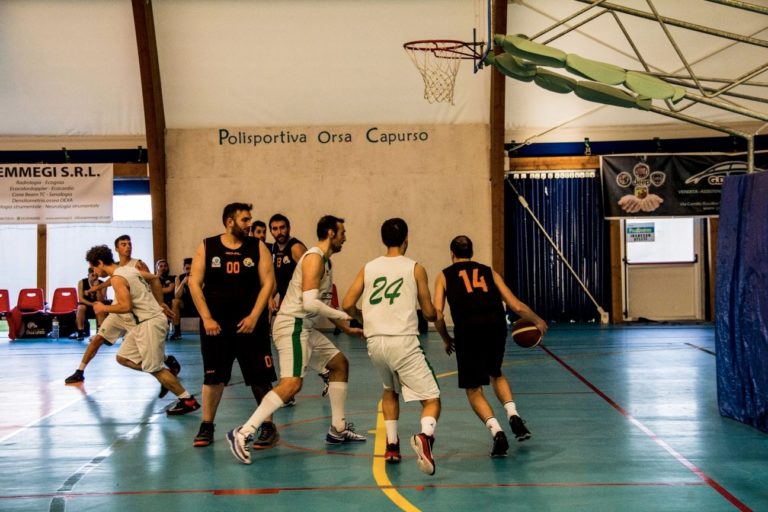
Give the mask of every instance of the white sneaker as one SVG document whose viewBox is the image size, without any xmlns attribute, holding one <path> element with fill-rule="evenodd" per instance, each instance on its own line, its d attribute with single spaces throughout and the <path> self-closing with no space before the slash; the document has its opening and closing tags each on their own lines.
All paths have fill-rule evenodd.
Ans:
<svg viewBox="0 0 768 512">
<path fill-rule="evenodd" d="M 250 454 L 250 443 L 252 439 L 252 435 L 247 436 L 241 433 L 242 426 L 240 426 L 227 432 L 227 438 L 230 450 L 237 460 L 244 464 L 251 464 L 252 462 Z"/>
<path fill-rule="evenodd" d="M 345 429 L 339 432 L 332 424 L 326 436 L 326 444 L 337 444 L 359 442 L 366 442 L 366 437 L 355 432 L 354 427 L 352 423 L 347 423 Z"/>
</svg>

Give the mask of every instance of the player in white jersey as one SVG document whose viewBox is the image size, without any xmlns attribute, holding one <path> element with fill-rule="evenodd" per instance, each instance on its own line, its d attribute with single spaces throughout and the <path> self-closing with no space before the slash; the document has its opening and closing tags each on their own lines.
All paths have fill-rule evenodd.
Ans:
<svg viewBox="0 0 768 512">
<path fill-rule="evenodd" d="M 113 259 L 112 251 L 105 245 L 92 247 L 86 254 L 86 259 L 100 277 L 110 277 L 116 300 L 114 304 L 108 305 L 98 301 L 94 303 L 94 311 L 98 313 L 128 314 L 133 317 L 134 323 L 127 331 L 116 358 L 119 364 L 135 370 L 150 373 L 164 386 L 176 395 L 179 399 L 177 403 L 166 410 L 168 415 L 179 415 L 194 411 L 200 407 L 196 399 L 185 390 L 174 373 L 164 366 L 165 357 L 164 348 L 168 327 L 166 315 L 173 315 L 162 300 L 162 292 L 157 275 L 126 266 L 118 266 Z"/>
<path fill-rule="evenodd" d="M 103 344 L 113 345 L 119 338 L 124 336 L 128 329 L 136 325 L 131 314 L 122 315 L 118 314 L 110 314 L 101 324 L 96 335 L 92 337 L 84 353 L 78 369 L 71 375 L 65 379 L 65 384 L 77 384 L 85 381 L 84 372 L 85 368 L 96 355 L 98 351 Z M 132 258 L 132 242 L 129 235 L 125 234 L 115 239 L 114 244 L 119 257 L 118 266 L 123 266 L 135 268 L 140 271 L 149 272 L 149 269 L 143 261 L 139 259 Z M 179 373 L 181 366 L 173 356 L 168 356 L 165 363 L 173 373 Z M 111 278 L 92 288 L 91 291 L 96 291 L 107 288 L 111 285 Z M 159 398 L 164 397 L 168 390 L 161 386 Z"/>
<path fill-rule="evenodd" d="M 345 406 L 348 384 L 348 360 L 331 341 L 315 328 L 322 315 L 349 334 L 362 336 L 362 330 L 349 327 L 348 322 L 351 318 L 345 313 L 332 308 L 327 304 L 331 295 L 332 275 L 330 257 L 341 250 L 346 239 L 344 220 L 327 214 L 319 220 L 317 226 L 318 244 L 307 251 L 299 260 L 273 325 L 273 340 L 279 356 L 280 366 L 280 378 L 278 384 L 264 396 L 259 406 L 246 423 L 228 432 L 227 436 L 232 453 L 241 463 L 250 464 L 249 441 L 265 419 L 294 397 L 302 387 L 303 378 L 309 366 L 318 371 L 325 367 L 330 370 L 329 394 L 332 420 L 325 443 L 334 444 L 366 441 L 365 437 L 354 432 L 352 424 L 345 421 Z"/>
<path fill-rule="evenodd" d="M 381 238 L 387 249 L 386 254 L 369 262 L 361 269 L 343 300 L 342 308 L 352 316 L 359 316 L 358 301 L 362 297 L 362 317 L 369 355 L 383 382 L 382 409 L 387 435 L 385 459 L 388 463 L 397 463 L 401 459 L 398 434 L 399 398 L 400 393 L 406 402 L 420 400 L 422 407 L 420 433 L 411 437 L 411 444 L 417 455 L 417 463 L 423 472 L 430 475 L 435 474 L 435 464 L 432 454 L 436 424 L 441 410 L 439 386 L 418 340 L 418 320 L 416 308 L 420 306 L 425 319 L 435 321 L 436 313 L 430 297 L 427 273 L 422 265 L 405 256 L 408 245 L 408 228 L 404 219 L 394 218 L 384 222 L 381 228 Z"/>
</svg>

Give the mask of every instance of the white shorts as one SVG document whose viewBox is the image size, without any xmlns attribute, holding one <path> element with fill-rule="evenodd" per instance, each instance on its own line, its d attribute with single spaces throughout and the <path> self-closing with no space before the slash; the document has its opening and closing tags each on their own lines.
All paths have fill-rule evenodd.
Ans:
<svg viewBox="0 0 768 512">
<path fill-rule="evenodd" d="M 165 316 L 157 316 L 134 325 L 125 335 L 117 354 L 141 366 L 143 372 L 154 373 L 164 368 L 165 354 L 164 349 L 168 328 L 168 324 Z"/>
<path fill-rule="evenodd" d="M 402 395 L 405 402 L 439 398 L 440 394 L 439 385 L 422 349 L 417 336 L 412 335 L 402 336 L 375 336 L 367 338 L 368 353 L 373 365 L 379 373 L 385 390 L 393 390 Z"/>
<path fill-rule="evenodd" d="M 136 321 L 132 314 L 127 313 L 123 314 L 110 313 L 102 323 L 97 332 L 97 334 L 103 337 L 108 344 L 112 345 L 121 337 L 125 336 L 127 331 L 136 326 Z"/>
<path fill-rule="evenodd" d="M 325 336 L 313 328 L 303 329 L 303 320 L 286 315 L 277 315 L 272 331 L 273 341 L 278 354 L 279 362 L 279 378 L 294 377 L 304 377 L 308 367 L 319 373 L 323 370 L 328 362 L 341 351 Z"/>
</svg>

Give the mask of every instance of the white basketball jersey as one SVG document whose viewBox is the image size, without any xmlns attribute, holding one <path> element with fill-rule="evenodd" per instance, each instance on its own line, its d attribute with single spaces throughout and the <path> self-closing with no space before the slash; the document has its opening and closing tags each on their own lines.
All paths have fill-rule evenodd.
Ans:
<svg viewBox="0 0 768 512">
<path fill-rule="evenodd" d="M 328 305 L 331 299 L 332 277 L 332 271 L 330 262 L 325 256 L 322 250 L 317 247 L 312 247 L 298 260 L 297 264 L 287 288 L 286 295 L 281 304 L 278 314 L 286 315 L 304 319 L 304 328 L 312 328 L 318 320 L 319 315 L 315 313 L 310 313 L 305 310 L 303 306 L 303 294 L 302 283 L 303 277 L 302 264 L 305 257 L 310 254 L 314 254 L 318 255 L 323 259 L 324 265 L 324 274 L 321 279 L 319 289 L 319 298 Z"/>
<path fill-rule="evenodd" d="M 362 310 L 364 325 L 364 333 L 365 337 L 388 335 L 394 336 L 403 335 L 418 335 L 418 320 L 417 315 L 418 291 L 414 273 L 416 262 L 404 256 L 390 257 L 382 256 L 364 265 L 364 291 L 362 301 Z"/>
<path fill-rule="evenodd" d="M 124 266 L 117 268 L 113 274 L 122 277 L 126 280 L 129 287 L 132 306 L 131 314 L 135 317 L 137 322 L 141 322 L 153 317 L 165 314 L 152 293 L 150 285 L 141 275 L 139 271 L 132 267 Z"/>
</svg>

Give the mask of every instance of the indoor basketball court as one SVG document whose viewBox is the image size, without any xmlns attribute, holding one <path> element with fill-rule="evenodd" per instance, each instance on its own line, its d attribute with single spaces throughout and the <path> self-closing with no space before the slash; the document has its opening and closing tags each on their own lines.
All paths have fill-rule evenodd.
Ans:
<svg viewBox="0 0 768 512">
<path fill-rule="evenodd" d="M 768 441 L 765 277 L 768 96 L 768 0 L 474 0 L 342 1 L 10 0 L 0 4 L 5 84 L 0 99 L 0 355 L 5 363 L 0 406 L 0 510 L 68 512 L 91 510 L 197 511 L 296 510 L 728 511 L 768 510 Z M 253 203 L 252 221 L 287 215 L 289 232 L 311 249 L 321 215 L 343 217 L 347 240 L 332 260 L 337 309 L 362 265 L 383 254 L 381 222 L 397 217 L 408 221 L 407 255 L 425 267 L 433 299 L 437 277 L 452 263 L 452 239 L 465 234 L 475 242 L 473 260 L 491 266 L 549 328 L 507 310 L 508 332 L 502 367 L 531 438 L 518 442 L 491 385 L 483 390 L 510 442 L 507 456 L 497 456 L 488 427 L 474 413 L 459 382 L 456 360 L 431 322 L 418 339 L 439 386 L 442 408 L 434 435 L 434 475 L 425 474 L 407 440 L 420 431 L 420 403 L 400 401 L 401 462 L 389 461 L 381 382 L 363 341 L 323 323 L 320 329 L 350 360 L 345 419 L 366 442 L 327 445 L 332 410 L 317 372 L 309 370 L 294 404 L 276 410 L 277 445 L 250 451 L 252 465 L 240 464 L 226 433 L 242 424 L 257 406 L 237 364 L 216 413 L 214 443 L 194 446 L 203 411 L 169 417 L 175 396 L 158 397 L 158 381 L 115 362 L 122 342 L 101 347 L 79 383 L 64 383 L 89 346 L 71 305 L 60 308 L 56 297 L 87 276 L 86 250 L 129 233 L 134 254 L 151 268 L 161 258 L 181 278 L 202 240 L 222 232 L 222 207 L 233 202 Z M 199 320 L 185 313 L 164 348 L 180 362 L 182 386 L 201 401 L 204 377 Z M 383 292 L 391 305 L 401 288 Z M 464 274 L 468 294 L 479 289 Z"/>
</svg>

